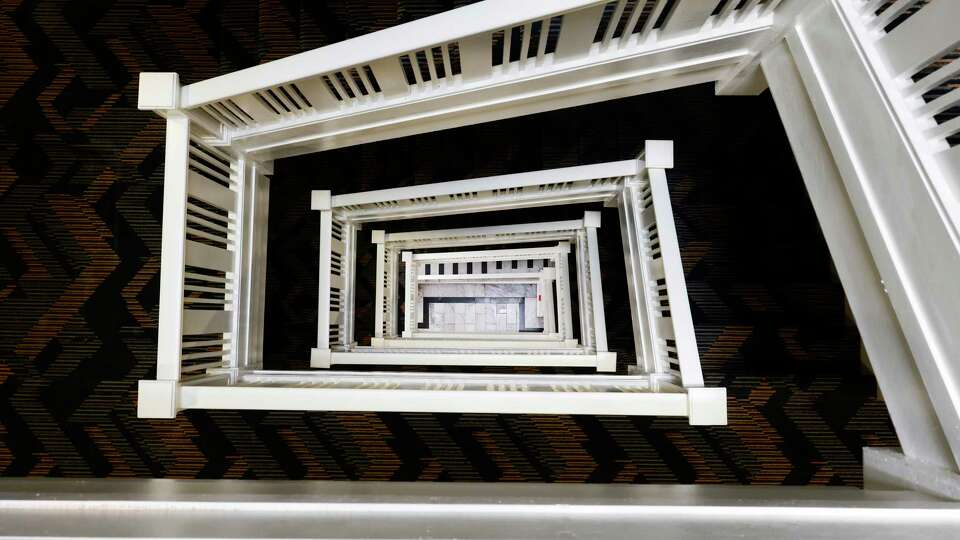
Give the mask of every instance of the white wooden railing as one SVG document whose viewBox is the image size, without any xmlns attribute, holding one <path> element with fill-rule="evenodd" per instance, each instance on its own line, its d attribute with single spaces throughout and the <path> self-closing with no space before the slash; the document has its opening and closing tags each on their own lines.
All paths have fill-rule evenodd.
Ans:
<svg viewBox="0 0 960 540">
<path fill-rule="evenodd" d="M 397 270 L 401 250 L 472 247 L 490 245 L 506 245 L 518 243 L 538 243 L 554 241 L 566 241 L 575 245 L 580 238 L 579 233 L 589 226 L 599 226 L 600 217 L 598 212 L 585 212 L 585 219 L 553 222 L 521 224 L 387 234 L 382 231 L 372 231 L 372 238 L 377 247 L 375 309 L 376 317 L 374 333 L 374 341 L 398 336 L 396 288 Z M 562 339 L 573 339 L 572 325 L 568 260 L 559 257 L 557 267 L 557 308 L 558 313 L 557 330 Z M 582 272 L 578 265 L 587 262 L 577 259 L 578 273 Z M 583 302 L 582 296 L 577 297 Z"/>
<path fill-rule="evenodd" d="M 668 373 L 679 379 L 685 387 L 703 386 L 703 380 L 683 271 L 665 171 L 673 166 L 672 146 L 664 146 L 662 141 L 649 141 L 643 157 L 647 159 L 646 165 L 637 176 L 626 181 L 619 205 L 622 242 L 627 265 L 627 279 L 633 316 L 635 348 L 638 360 L 638 371 Z"/>
<path fill-rule="evenodd" d="M 960 458 L 960 373 L 954 358 L 960 347 L 960 246 L 957 139 L 957 50 L 960 34 L 956 25 L 960 4 L 952 0 L 819 0 L 793 6 L 784 22 L 783 39 L 773 41 L 760 59 L 831 252 L 873 369 L 907 458 L 955 471 Z"/>
<path fill-rule="evenodd" d="M 354 334 L 352 317 L 354 300 L 353 287 L 349 285 L 355 278 L 357 225 L 337 218 L 329 211 L 321 211 L 319 271 L 323 276 L 330 276 L 322 283 L 318 309 L 318 347 L 328 349 L 332 346 L 350 346 L 353 342 Z"/>
<path fill-rule="evenodd" d="M 437 384 L 438 375 L 271 372 L 262 371 L 263 296 L 268 167 L 239 150 L 212 147 L 190 116 L 169 108 L 168 88 L 176 87 L 176 77 L 153 75 L 154 86 L 141 88 L 141 106 L 162 110 L 167 122 L 160 337 L 157 380 L 141 381 L 139 415 L 146 417 L 171 417 L 183 408 L 292 408 L 300 410 L 358 410 L 636 414 L 688 416 L 692 424 L 725 423 L 724 389 L 703 386 L 677 254 L 656 246 L 650 229 L 626 253 L 636 267 L 663 265 L 662 275 L 652 270 L 653 282 L 643 282 L 634 294 L 651 325 L 638 326 L 655 346 L 631 374 L 612 378 L 586 376 L 572 388 L 565 377 L 494 377 L 456 374 Z M 632 160 L 331 197 L 329 192 L 313 192 L 311 205 L 321 212 L 320 260 L 321 279 L 317 352 L 354 348 L 352 283 L 356 278 L 356 231 L 366 222 L 554 205 L 596 202 L 638 205 L 644 200 L 624 196 L 629 186 L 646 184 L 659 202 L 654 211 L 633 208 L 644 224 L 655 219 L 661 238 L 669 238 L 673 229 L 663 170 L 672 167 L 672 145 L 648 140 L 647 162 Z M 585 261 L 577 280 L 583 299 L 581 321 L 593 322 L 593 329 L 582 327 L 585 341 L 579 349 L 526 350 L 514 355 L 491 351 L 458 359 L 457 365 L 553 365 L 615 371 L 615 354 L 607 350 L 599 267 L 596 228 L 599 220 L 585 220 L 575 239 L 578 260 Z M 405 354 L 419 354 L 418 365 L 445 365 L 450 359 L 409 349 Z M 362 352 L 348 363 L 382 364 L 376 352 Z M 510 399 L 501 399 L 500 392 L 510 392 Z"/>
<path fill-rule="evenodd" d="M 509 116 L 724 78 L 750 51 L 763 31 L 772 26 L 773 11 L 783 0 L 556 0 L 548 2 L 515 2 L 511 0 L 490 0 L 179 88 L 172 107 L 187 113 L 211 143 L 245 149 L 258 159 L 268 159 L 383 138 L 477 122 L 467 111 L 488 110 Z"/>
<path fill-rule="evenodd" d="M 893 137 L 887 136 L 875 141 L 876 152 L 899 157 L 878 179 L 877 186 L 868 185 L 873 215 L 865 221 L 877 220 L 885 246 L 872 245 L 888 292 L 916 363 L 912 370 L 921 375 L 925 391 L 924 402 L 932 405 L 942 427 L 942 435 L 927 436 L 921 446 L 914 439 L 903 442 L 910 454 L 925 461 L 941 463 L 940 445 L 930 440 L 945 437 L 954 458 L 948 467 L 955 469 L 960 457 L 960 373 L 954 360 L 960 345 L 960 290 L 956 277 L 960 271 L 960 87 L 960 32 L 955 21 L 960 20 L 960 3 L 950 0 L 863 1 L 837 3 L 837 8 L 855 39 L 885 102 L 885 109 L 875 111 L 876 116 L 892 115 L 901 147 L 888 146 Z M 914 413 L 913 420 L 899 420 L 898 432 L 914 436 L 904 422 L 922 425 Z M 902 410 L 891 414 L 902 419 Z"/>
<path fill-rule="evenodd" d="M 405 288 L 407 312 L 403 337 L 418 338 L 417 324 L 421 313 L 424 320 L 429 315 L 417 307 L 423 300 L 418 284 L 425 283 L 463 282 L 476 283 L 527 283 L 537 285 L 539 290 L 551 289 L 549 293 L 543 292 L 541 296 L 550 308 L 550 315 L 544 315 L 544 334 L 552 334 L 555 340 L 562 341 L 569 328 L 563 328 L 563 315 L 571 309 L 569 296 L 565 294 L 565 279 L 557 274 L 557 269 L 561 268 L 561 261 L 567 259 L 570 249 L 570 242 L 560 242 L 553 247 L 543 248 L 417 253 L 405 250 L 402 256 L 406 266 L 405 276 L 406 284 Z M 553 294 L 552 289 L 554 281 L 558 281 L 558 311 L 562 322 L 558 333 L 553 314 Z M 466 348 L 461 346 L 451 343 L 452 348 Z M 544 266 L 544 261 L 549 261 L 549 265 Z"/>
<path fill-rule="evenodd" d="M 674 165 L 671 141 L 648 141 L 643 161 L 633 160 L 332 196 L 328 191 L 313 191 L 313 206 L 323 214 L 322 225 L 332 220 L 353 228 L 362 223 L 543 206 L 595 202 L 615 203 L 620 209 L 620 224 L 627 270 L 637 358 L 636 374 L 666 374 L 684 387 L 702 387 L 703 381 L 679 254 L 665 171 Z M 607 351 L 606 326 L 603 303 L 596 221 L 576 231 L 576 252 L 582 346 L 591 351 Z M 330 303 L 351 295 L 353 284 L 337 274 L 338 262 L 328 269 L 329 253 L 322 247 L 320 258 L 320 310 L 329 309 L 340 326 L 353 316 Z M 339 357 L 346 363 L 361 361 L 375 364 L 377 357 L 365 352 L 350 359 L 352 340 L 336 347 L 333 340 L 324 341 L 326 321 L 321 316 L 318 345 L 311 353 L 311 366 L 328 368 Z M 405 293 L 408 319 L 404 335 L 412 338 L 411 306 L 415 304 L 416 282 L 409 258 Z M 340 255 L 337 249 L 349 250 L 350 243 L 339 243 L 335 233 L 331 241 L 321 239 L 321 246 L 332 243 L 335 262 L 351 255 Z M 393 296 L 400 287 L 385 282 L 379 293 L 389 288 Z M 533 360 L 518 355 L 516 361 L 528 366 Z M 389 306 L 393 299 L 384 295 L 379 307 Z M 387 268 L 386 248 L 378 251 Z M 461 359 L 476 366 L 477 358 Z M 388 315 L 380 319 L 381 327 L 384 320 L 396 320 Z M 452 363 L 460 357 L 442 359 Z M 321 236 L 331 232 L 322 227 Z M 385 241 L 378 233 L 377 243 Z M 416 363 L 412 358 L 403 362 Z"/>
<path fill-rule="evenodd" d="M 759 93 L 770 83 L 782 116 L 907 457 L 955 471 L 960 458 L 960 376 L 952 357 L 960 347 L 960 195 L 960 1 L 946 0 L 556 0 L 549 2 L 491 0 L 184 87 L 173 73 L 141 73 L 139 105 L 168 117 L 157 381 L 141 382 L 140 415 L 170 417 L 183 408 L 288 408 L 300 410 L 388 410 L 489 412 L 555 412 L 688 415 L 692 423 L 722 423 L 722 389 L 704 389 L 686 298 L 664 172 L 671 166 L 648 153 L 644 168 L 620 164 L 606 177 L 583 167 L 566 170 L 562 176 L 498 177 L 496 186 L 465 180 L 453 191 L 409 199 L 385 193 L 383 200 L 349 203 L 325 216 L 321 268 L 331 276 L 318 343 L 329 346 L 352 346 L 352 296 L 335 291 L 337 283 L 354 278 L 355 228 L 368 221 L 449 214 L 479 205 L 489 209 L 619 199 L 638 362 L 630 377 L 581 378 L 398 374 L 264 372 L 259 364 L 266 215 L 266 163 L 273 159 L 715 81 L 720 93 Z M 447 391 L 440 405 L 434 390 Z"/>
<path fill-rule="evenodd" d="M 608 351 L 600 278 L 596 230 L 600 219 L 585 221 L 576 233 L 578 291 L 581 305 L 581 331 L 583 349 L 596 359 L 573 359 L 565 349 L 563 358 L 551 358 L 548 352 L 536 357 L 537 351 L 523 350 L 512 356 L 481 357 L 482 351 L 462 350 L 458 353 L 475 355 L 468 358 L 460 356 L 424 355 L 396 358 L 357 349 L 352 339 L 339 339 L 339 329 L 352 325 L 352 309 L 342 309 L 342 299 L 352 298 L 353 282 L 340 273 L 340 260 L 350 260 L 355 256 L 350 242 L 340 243 L 336 227 L 327 229 L 328 222 L 354 229 L 364 223 L 562 204 L 595 202 L 615 199 L 622 189 L 624 177 L 637 174 L 636 160 L 627 161 L 390 189 L 333 196 L 327 191 L 313 191 L 312 207 L 321 212 L 321 248 L 318 311 L 329 315 L 319 317 L 318 344 L 311 352 L 311 367 L 325 368 L 338 363 L 402 364 L 453 363 L 476 365 L 484 361 L 496 362 L 488 365 L 558 365 L 595 366 L 604 371 L 615 371 L 615 354 Z M 397 291 L 404 289 L 408 311 L 415 293 L 411 282 L 402 288 L 396 282 L 398 260 L 394 252 L 391 262 L 387 249 L 378 248 L 378 267 L 383 267 L 382 282 L 377 291 L 381 306 L 394 308 L 378 320 L 378 328 L 385 332 L 395 328 L 397 318 L 394 304 Z M 560 312 L 565 326 L 572 319 L 567 308 Z M 407 328 L 404 337 L 410 337 L 411 329 Z M 567 268 L 564 261 L 557 266 Z"/>
<path fill-rule="evenodd" d="M 179 385 L 228 380 L 242 370 L 262 368 L 262 321 L 264 305 L 264 265 L 257 259 L 266 249 L 267 194 L 269 169 L 223 148 L 212 147 L 198 138 L 188 117 L 171 113 L 167 119 L 165 156 L 160 308 L 156 379 L 140 381 L 140 414 L 147 416 L 169 415 L 175 406 L 174 394 Z"/>
<path fill-rule="evenodd" d="M 239 288 L 237 276 L 238 246 L 241 231 L 239 219 L 240 185 L 243 165 L 237 158 L 224 151 L 207 146 L 190 135 L 190 121 L 184 116 L 171 116 L 167 121 L 161 268 L 160 320 L 158 334 L 157 377 L 155 381 L 141 381 L 141 391 L 164 394 L 180 382 L 207 377 L 208 370 L 216 368 L 235 368 L 237 364 L 236 319 Z M 155 400 L 145 397 L 140 400 L 141 411 L 156 411 L 171 406 L 163 400 Z"/>
<path fill-rule="evenodd" d="M 141 73 L 139 107 L 164 114 L 175 137 L 168 137 L 160 343 L 157 381 L 146 382 L 141 393 L 145 416 L 168 416 L 199 396 L 221 395 L 216 391 L 178 393 L 183 389 L 239 383 L 259 368 L 263 299 L 262 257 L 265 252 L 266 176 L 270 159 L 598 101 L 727 78 L 749 59 L 783 1 L 647 0 L 523 2 L 489 1 L 206 81 L 181 86 L 176 74 Z M 337 287 L 355 279 L 356 230 L 366 221 L 452 214 L 471 207 L 475 211 L 622 199 L 629 182 L 646 182 L 634 161 L 551 171 L 455 183 L 455 193 L 421 193 L 416 200 L 384 194 L 383 200 L 351 203 L 347 197 L 323 210 L 320 273 L 330 276 L 319 309 L 318 349 L 353 346 L 352 295 Z M 638 373 L 651 377 L 646 384 L 650 390 L 692 391 L 703 386 L 690 324 L 673 307 L 651 314 L 638 327 L 649 336 Z M 234 181 L 221 186 L 235 194 L 235 200 L 187 201 L 188 140 L 209 157 L 223 158 L 221 174 Z M 647 299 L 667 291 L 673 302 L 686 294 L 671 283 L 671 272 L 663 270 L 665 284 L 642 282 L 631 298 L 648 307 Z M 706 421 L 701 407 L 673 397 L 659 401 L 672 415 L 686 409 L 695 423 Z M 595 232 L 587 229 L 576 243 L 579 257 L 598 267 Z M 651 231 L 645 231 L 630 257 L 657 256 Z M 599 295 L 599 274 L 578 277 L 585 296 Z M 586 302 L 585 318 L 603 322 L 602 303 Z M 598 332 L 590 348 L 605 351 L 605 332 Z M 196 168 L 218 170 L 215 162 L 201 162 Z M 636 268 L 650 265 L 636 258 Z"/>
<path fill-rule="evenodd" d="M 957 22 L 960 18 L 960 2 L 949 0 L 859 0 L 843 6 L 851 16 L 855 32 L 863 39 L 864 51 L 891 101 L 891 106 L 898 115 L 921 161 L 929 170 L 931 182 L 956 229 L 960 232 L 960 42 L 957 31 Z"/>
<path fill-rule="evenodd" d="M 183 309 L 180 364 L 181 377 L 197 376 L 210 367 L 222 367 L 231 360 L 233 325 L 232 315 L 235 311 L 236 287 L 235 253 L 239 235 L 237 219 L 238 188 L 237 179 L 239 173 L 237 160 L 222 152 L 191 140 L 189 151 L 184 230 Z"/>
</svg>

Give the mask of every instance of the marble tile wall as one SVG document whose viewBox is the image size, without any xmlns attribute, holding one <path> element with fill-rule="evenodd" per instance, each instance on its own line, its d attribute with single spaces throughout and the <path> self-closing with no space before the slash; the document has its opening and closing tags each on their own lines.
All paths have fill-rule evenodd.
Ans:
<svg viewBox="0 0 960 540">
<path fill-rule="evenodd" d="M 474 284 L 452 283 L 427 283 L 420 285 L 420 296 L 434 298 L 451 298 L 455 297 L 462 298 L 525 297 L 536 297 L 536 285 L 523 283 L 519 284 Z"/>
<path fill-rule="evenodd" d="M 429 303 L 429 328 L 420 330 L 425 332 L 464 333 L 496 333 L 519 332 L 521 327 L 519 310 L 520 302 L 506 303 Z"/>
<path fill-rule="evenodd" d="M 421 285 L 417 310 L 419 323 L 426 323 L 423 332 L 490 333 L 518 332 L 524 329 L 538 329 L 543 327 L 543 319 L 536 316 L 536 284 L 489 284 L 429 283 Z M 423 298 L 429 299 L 427 313 L 423 309 Z M 451 302 L 452 299 L 464 299 L 464 302 Z"/>
</svg>

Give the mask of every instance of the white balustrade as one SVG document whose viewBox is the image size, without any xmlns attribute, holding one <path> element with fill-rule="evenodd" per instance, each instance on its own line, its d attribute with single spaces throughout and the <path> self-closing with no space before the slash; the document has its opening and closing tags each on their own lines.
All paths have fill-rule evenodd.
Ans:
<svg viewBox="0 0 960 540">
<path fill-rule="evenodd" d="M 580 203 L 641 204 L 623 195 L 628 186 L 647 186 L 658 194 L 658 207 L 635 212 L 657 222 L 662 239 L 672 227 L 663 168 L 672 166 L 671 145 L 648 142 L 655 155 L 646 162 L 633 160 L 337 196 L 314 191 L 311 206 L 320 212 L 320 279 L 317 347 L 311 352 L 311 365 L 324 368 L 336 364 L 585 367 L 614 372 L 616 354 L 607 350 L 596 228 L 600 226 L 599 213 L 587 212 L 583 220 L 386 235 L 378 230 L 371 234 L 378 248 L 377 297 L 382 306 L 375 330 L 384 335 L 376 347 L 358 347 L 354 340 L 354 293 L 357 232 L 364 223 L 503 209 Z M 645 282 L 638 293 L 646 318 L 656 326 L 639 326 L 656 345 L 649 354 L 638 351 L 639 362 L 628 375 L 499 375 L 415 373 L 264 371 L 261 363 L 262 303 L 267 166 L 229 159 L 229 155 L 194 142 L 195 169 L 201 177 L 187 193 L 202 202 L 168 203 L 170 219 L 183 219 L 183 240 L 164 234 L 183 250 L 165 249 L 163 268 L 183 266 L 184 286 L 164 288 L 164 302 L 182 305 L 180 311 L 162 308 L 163 327 L 167 333 L 179 312 L 184 338 L 174 366 L 184 373 L 170 374 L 171 365 L 165 352 L 159 358 L 158 380 L 141 382 L 141 415 L 168 417 L 185 408 L 436 411 L 652 414 L 687 416 L 693 424 L 725 423 L 725 390 L 703 387 L 675 243 L 670 248 L 631 244 L 625 255 L 639 266 L 660 259 L 666 288 Z M 414 284 L 438 280 L 425 274 L 426 264 L 445 262 L 474 263 L 535 259 L 549 263 L 535 272 L 489 273 L 497 279 L 527 280 L 545 290 L 556 279 L 558 296 L 543 295 L 548 303 L 557 302 L 556 319 L 544 317 L 544 333 L 491 336 L 420 332 L 397 336 L 398 266 L 405 250 L 424 272 L 411 272 Z M 567 261 L 570 248 L 576 253 L 582 340 L 573 340 L 569 285 L 558 283 L 570 272 Z M 533 239 L 553 247 L 436 252 L 436 248 L 526 243 Z M 174 116 L 170 128 L 186 135 L 187 118 Z M 669 298 L 670 312 L 647 298 Z M 168 152 L 168 160 L 184 159 L 178 152 Z M 434 254 L 409 251 L 429 248 Z M 207 301 L 205 294 L 224 293 Z M 176 139 L 167 147 L 176 150 Z"/>
<path fill-rule="evenodd" d="M 364 223 L 550 205 L 596 202 L 618 206 L 638 363 L 625 375 L 491 375 L 320 371 L 274 372 L 261 369 L 268 182 L 273 159 L 502 119 L 697 84 L 716 83 L 720 94 L 759 94 L 770 83 L 835 259 L 849 257 L 853 263 L 837 265 L 905 451 L 905 458 L 955 471 L 960 460 L 960 381 L 951 357 L 960 347 L 960 187 L 960 40 L 956 28 L 960 6 L 955 0 L 553 0 L 549 2 L 486 1 L 204 81 L 181 85 L 176 73 L 141 73 L 138 107 L 159 112 L 167 121 L 157 380 L 141 381 L 139 415 L 167 418 L 186 408 L 676 415 L 696 424 L 725 423 L 724 389 L 704 388 L 667 189 L 666 171 L 673 166 L 668 145 L 650 141 L 644 159 L 337 196 L 314 192 L 313 207 L 321 212 L 319 330 L 311 364 L 325 367 L 356 348 L 353 322 L 357 232 Z M 567 366 L 585 366 L 582 352 L 607 350 L 595 228 L 584 227 L 568 237 L 542 231 L 544 240 L 569 242 L 577 261 L 581 340 L 568 353 Z M 397 340 L 400 252 L 444 245 L 442 236 L 398 239 L 395 250 L 377 235 L 376 340 Z M 471 365 L 515 365 L 491 353 L 472 354 Z M 557 312 L 556 329 L 567 340 L 575 322 Z M 424 365 L 449 363 L 434 349 L 417 361 Z M 532 352 L 529 337 L 500 343 Z M 485 341 L 453 336 L 470 349 Z M 474 245 L 509 244 L 501 235 Z"/>
<path fill-rule="evenodd" d="M 489 0 L 182 87 L 175 98 L 176 107 L 201 127 L 209 144 L 244 149 L 252 160 L 264 160 L 491 120 L 495 116 L 512 116 L 703 82 L 722 80 L 751 53 L 763 32 L 771 28 L 777 0 L 740 2 L 731 0 L 719 12 L 714 9 L 721 0 L 682 0 L 671 9 L 671 0 L 561 0 L 519 3 L 508 0 Z"/>
<path fill-rule="evenodd" d="M 554 222 L 522 224 L 428 231 L 420 231 L 413 233 L 385 233 L 381 231 L 372 231 L 373 242 L 377 245 L 376 294 L 374 345 L 380 343 L 379 339 L 399 337 L 400 333 L 396 326 L 397 316 L 397 263 L 403 250 L 476 247 L 494 244 L 501 245 L 563 241 L 576 245 L 579 231 L 585 230 L 585 223 L 598 226 L 600 222 L 599 212 L 586 212 L 584 219 Z M 558 321 L 547 320 L 548 324 L 556 324 L 565 342 L 573 339 L 572 311 L 570 298 L 569 269 L 567 258 L 559 258 L 557 262 L 557 302 Z"/>
</svg>

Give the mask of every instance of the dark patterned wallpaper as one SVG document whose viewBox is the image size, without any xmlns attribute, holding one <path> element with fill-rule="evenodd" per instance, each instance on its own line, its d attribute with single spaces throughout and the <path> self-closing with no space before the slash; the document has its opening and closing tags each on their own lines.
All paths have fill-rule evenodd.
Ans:
<svg viewBox="0 0 960 540">
<path fill-rule="evenodd" d="M 861 373 L 857 332 L 844 317 L 842 293 L 770 98 L 715 98 L 710 87 L 696 87 L 279 161 L 272 186 L 268 280 L 267 365 L 274 368 L 304 367 L 315 328 L 315 217 L 307 209 L 307 190 L 324 187 L 342 192 L 630 158 L 648 137 L 677 140 L 677 166 L 669 180 L 707 383 L 728 387 L 730 426 L 691 428 L 682 420 L 658 418 L 193 411 L 169 421 L 135 418 L 136 380 L 154 375 L 159 272 L 163 121 L 136 109 L 137 72 L 174 70 L 191 82 L 455 7 L 456 2 L 72 1 L 0 3 L 0 229 L 0 470 L 4 475 L 636 482 L 861 484 L 860 447 L 896 445 L 896 439 L 872 378 Z M 605 212 L 602 238 L 609 333 L 613 347 L 625 352 L 631 347 L 615 216 Z M 583 209 L 559 209 L 526 216 L 550 219 Z M 480 217 L 483 223 L 515 220 L 515 214 Z M 358 305 L 370 293 L 360 287 Z"/>
</svg>

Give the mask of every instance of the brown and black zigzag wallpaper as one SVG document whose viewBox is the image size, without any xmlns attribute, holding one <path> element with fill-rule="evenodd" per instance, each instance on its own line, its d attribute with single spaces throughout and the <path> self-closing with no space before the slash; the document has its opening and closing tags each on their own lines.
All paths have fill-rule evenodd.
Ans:
<svg viewBox="0 0 960 540">
<path fill-rule="evenodd" d="M 266 365 L 273 369 L 304 368 L 315 330 L 317 221 L 308 209 L 309 189 L 325 188 L 343 192 L 623 159 L 637 155 L 644 139 L 675 139 L 678 159 L 670 183 L 704 372 L 709 384 L 728 387 L 730 426 L 693 428 L 680 419 L 614 417 L 191 411 L 172 421 L 136 419 L 136 380 L 154 376 L 158 306 L 164 123 L 159 117 L 136 110 L 137 74 L 142 71 L 175 71 L 188 83 L 460 6 L 454 0 L 71 0 L 49 1 L 3 0 L 0 11 L 0 473 L 10 476 L 370 479 L 446 481 L 653 482 L 861 485 L 860 447 L 898 444 L 883 403 L 877 399 L 875 382 L 861 367 L 858 333 L 845 314 L 842 292 L 770 96 L 718 99 L 706 85 L 278 161 L 272 184 L 267 284 Z M 605 297 L 611 345 L 629 362 L 632 348 L 616 217 L 605 213 L 602 239 Z M 361 326 L 369 319 L 369 285 L 358 290 Z M 474 216 L 470 223 L 509 222 L 516 214 Z M 551 209 L 530 217 L 557 216 L 583 209 Z"/>
</svg>

